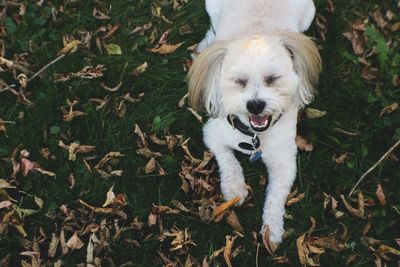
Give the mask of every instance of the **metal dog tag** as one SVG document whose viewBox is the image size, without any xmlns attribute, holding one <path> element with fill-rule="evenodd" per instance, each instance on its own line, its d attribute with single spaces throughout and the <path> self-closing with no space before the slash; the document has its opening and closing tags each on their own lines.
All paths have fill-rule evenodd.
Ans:
<svg viewBox="0 0 400 267">
<path fill-rule="evenodd" d="M 261 150 L 254 150 L 251 154 L 249 159 L 251 163 L 253 163 L 257 161 L 257 160 L 261 158 L 262 152 Z"/>
</svg>

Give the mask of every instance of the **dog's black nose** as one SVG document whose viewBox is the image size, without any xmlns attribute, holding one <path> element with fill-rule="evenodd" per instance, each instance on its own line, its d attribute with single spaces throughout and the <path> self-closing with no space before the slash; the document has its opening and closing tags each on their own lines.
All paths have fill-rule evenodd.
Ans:
<svg viewBox="0 0 400 267">
<path fill-rule="evenodd" d="M 266 102 L 262 100 L 250 100 L 252 101 L 248 101 L 246 106 L 248 111 L 253 114 L 258 114 L 262 113 L 266 105 Z"/>
</svg>

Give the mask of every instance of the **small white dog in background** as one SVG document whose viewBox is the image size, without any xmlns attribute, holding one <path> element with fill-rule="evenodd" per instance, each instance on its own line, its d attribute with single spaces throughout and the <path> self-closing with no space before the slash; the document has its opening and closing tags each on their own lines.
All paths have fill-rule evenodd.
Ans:
<svg viewBox="0 0 400 267">
<path fill-rule="evenodd" d="M 311 101 L 321 68 L 321 61 L 318 49 L 311 39 L 301 33 L 309 28 L 315 14 L 315 8 L 313 0 L 206 0 L 206 8 L 211 20 L 212 26 L 198 47 L 199 54 L 195 59 L 188 76 L 189 98 L 192 106 L 198 110 L 204 108 L 212 117 L 203 128 L 205 143 L 214 154 L 218 163 L 221 177 L 221 191 L 227 201 L 239 196 L 241 205 L 248 194 L 242 168 L 234 155 L 233 149 L 249 154 L 251 162 L 261 158 L 267 167 L 269 175 L 269 179 L 263 213 L 263 224 L 261 232 L 268 242 L 278 243 L 282 241 L 285 207 L 286 200 L 296 176 L 296 159 L 297 149 L 295 141 L 298 110 Z"/>
</svg>

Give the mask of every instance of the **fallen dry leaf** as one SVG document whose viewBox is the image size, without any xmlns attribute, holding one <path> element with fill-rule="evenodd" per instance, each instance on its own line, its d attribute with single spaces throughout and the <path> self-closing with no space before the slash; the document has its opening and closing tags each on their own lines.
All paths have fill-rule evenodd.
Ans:
<svg viewBox="0 0 400 267">
<path fill-rule="evenodd" d="M 75 53 L 73 52 L 77 51 L 78 45 L 83 44 L 78 40 L 72 40 L 72 41 L 66 44 L 57 54 L 58 55 L 70 53 Z"/>
<path fill-rule="evenodd" d="M 187 92 L 179 101 L 178 106 L 179 108 L 183 108 L 185 105 L 185 103 L 187 99 L 189 96 L 189 95 Z"/>
<path fill-rule="evenodd" d="M 306 108 L 305 113 L 307 117 L 307 118 L 312 119 L 320 118 L 326 116 L 327 112 L 326 111 L 322 111 L 314 108 Z"/>
<path fill-rule="evenodd" d="M 155 225 L 156 225 L 157 221 L 158 215 L 153 213 L 150 213 L 148 219 L 148 225 L 151 227 Z"/>
<path fill-rule="evenodd" d="M 155 53 L 164 54 L 162 55 L 169 54 L 170 54 L 176 51 L 183 43 L 184 42 L 173 45 L 169 44 L 162 44 L 160 47 L 156 48 L 148 49 L 148 51 Z"/>
<path fill-rule="evenodd" d="M 344 214 L 343 212 L 337 210 L 337 205 L 338 203 L 336 199 L 330 195 L 323 193 L 325 198 L 324 199 L 324 209 L 327 209 L 328 204 L 331 203 L 331 209 L 330 211 L 334 216 L 337 220 L 338 219 L 345 215 Z"/>
<path fill-rule="evenodd" d="M 313 151 L 313 144 L 310 143 L 305 139 L 301 136 L 299 135 L 297 135 L 296 140 L 296 144 L 299 149 L 303 151 L 309 152 Z"/>
<path fill-rule="evenodd" d="M 69 249 L 74 250 L 78 250 L 84 246 L 84 245 L 83 241 L 79 238 L 76 232 L 74 232 L 74 233 L 70 239 L 68 240 L 66 244 Z"/>
<path fill-rule="evenodd" d="M 375 192 L 378 199 L 381 205 L 384 206 L 386 205 L 386 198 L 382 187 L 379 183 L 377 186 L 376 192 Z"/>
<path fill-rule="evenodd" d="M 213 211 L 213 217 L 217 218 L 218 217 L 222 214 L 228 209 L 232 206 L 240 202 L 241 198 L 240 197 L 236 197 L 216 207 Z"/>
<path fill-rule="evenodd" d="M 155 158 L 151 158 L 144 168 L 145 174 L 150 174 L 154 172 L 155 171 L 157 166 Z"/>
<path fill-rule="evenodd" d="M 109 87 L 107 86 L 102 82 L 101 81 L 100 86 L 106 90 L 107 91 L 111 92 L 115 92 L 119 90 L 122 84 L 122 81 L 120 81 L 117 85 L 113 87 Z"/>
<path fill-rule="evenodd" d="M 145 62 L 144 63 L 134 69 L 132 73 L 134 76 L 138 76 L 146 71 L 146 70 L 148 66 L 148 64 L 149 63 Z"/>
<path fill-rule="evenodd" d="M 68 254 L 69 250 L 69 249 L 66 243 L 65 236 L 64 228 L 62 228 L 60 234 L 60 242 L 62 251 L 62 255 L 64 255 Z"/>
<path fill-rule="evenodd" d="M 138 124 L 135 124 L 134 127 L 134 134 L 135 132 L 138 136 L 141 142 L 140 147 L 148 147 L 148 142 L 147 142 L 145 134 L 143 133 Z"/>
<path fill-rule="evenodd" d="M 83 206 L 91 210 L 96 213 L 103 214 L 109 214 L 114 212 L 114 210 L 113 208 L 109 208 L 95 207 L 90 205 L 83 201 L 84 200 L 79 199 L 78 202 Z"/>
<path fill-rule="evenodd" d="M 345 153 L 341 154 L 341 155 L 337 157 L 334 155 L 332 159 L 337 165 L 343 164 L 346 160 L 348 156 L 348 153 Z"/>
<path fill-rule="evenodd" d="M 353 208 L 347 201 L 344 196 L 345 195 L 340 195 L 341 198 L 346 208 L 350 213 L 350 214 L 359 218 L 364 219 L 366 218 L 364 209 L 365 203 L 364 198 L 362 192 L 359 192 L 358 197 L 358 205 L 357 209 Z"/>
<path fill-rule="evenodd" d="M 238 236 L 233 236 L 227 235 L 226 238 L 226 244 L 223 250 L 223 253 L 225 261 L 228 266 L 228 267 L 232 267 L 231 256 L 232 249 L 234 242 L 237 237 Z"/>
<path fill-rule="evenodd" d="M 278 247 L 278 244 L 274 243 L 275 242 L 270 241 L 270 230 L 268 225 L 264 225 L 263 227 L 262 234 L 262 238 L 264 246 L 267 250 L 270 255 L 273 255 Z"/>
<path fill-rule="evenodd" d="M 52 238 L 49 245 L 48 254 L 49 257 L 54 257 L 56 253 L 58 245 L 60 241 L 58 237 L 57 237 L 55 233 L 52 233 Z"/>
<path fill-rule="evenodd" d="M 382 109 L 382 112 L 381 110 L 380 115 L 381 117 L 386 114 L 390 114 L 396 110 L 400 108 L 400 107 L 399 103 L 396 102 Z"/>
<path fill-rule="evenodd" d="M 93 17 L 97 18 L 95 19 L 104 20 L 109 20 L 110 18 L 111 17 L 107 15 L 99 10 L 95 7 L 94 8 L 92 13 Z"/>
<path fill-rule="evenodd" d="M 43 208 L 44 201 L 40 198 L 36 196 L 34 196 L 34 200 L 37 206 L 41 209 Z"/>
<path fill-rule="evenodd" d="M 102 206 L 103 208 L 106 207 L 107 207 L 113 203 L 115 198 L 117 197 L 115 195 L 113 191 L 114 184 L 108 191 L 106 196 L 106 200 Z"/>
<path fill-rule="evenodd" d="M 305 193 L 302 193 L 300 194 L 296 197 L 294 197 L 288 200 L 286 204 L 287 206 L 291 206 L 296 203 L 300 202 L 301 200 L 305 198 Z"/>
<path fill-rule="evenodd" d="M 202 116 L 199 115 L 195 110 L 191 108 L 187 108 L 195 117 L 200 123 L 203 123 L 203 119 Z"/>
<path fill-rule="evenodd" d="M 139 155 L 141 155 L 145 156 L 145 157 L 150 159 L 151 158 L 162 157 L 162 154 L 159 152 L 155 152 L 151 151 L 148 147 L 144 147 L 144 148 L 139 149 L 135 152 Z"/>
<path fill-rule="evenodd" d="M 238 218 L 235 212 L 234 211 L 230 211 L 226 217 L 226 221 L 233 229 L 234 230 L 241 233 L 244 233 L 244 230 L 240 223 Z"/>
</svg>

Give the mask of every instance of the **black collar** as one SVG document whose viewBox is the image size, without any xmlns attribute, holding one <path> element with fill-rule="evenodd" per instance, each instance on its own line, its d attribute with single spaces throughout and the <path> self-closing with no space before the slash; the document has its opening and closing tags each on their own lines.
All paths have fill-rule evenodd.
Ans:
<svg viewBox="0 0 400 267">
<path fill-rule="evenodd" d="M 254 132 L 250 130 L 250 127 L 246 126 L 237 116 L 231 115 L 227 115 L 227 119 L 230 125 L 235 129 L 239 130 L 242 134 L 252 137 L 252 144 L 243 142 L 239 143 L 238 146 L 243 149 L 253 151 L 259 148 L 260 146 L 260 140 L 258 136 Z"/>
</svg>

